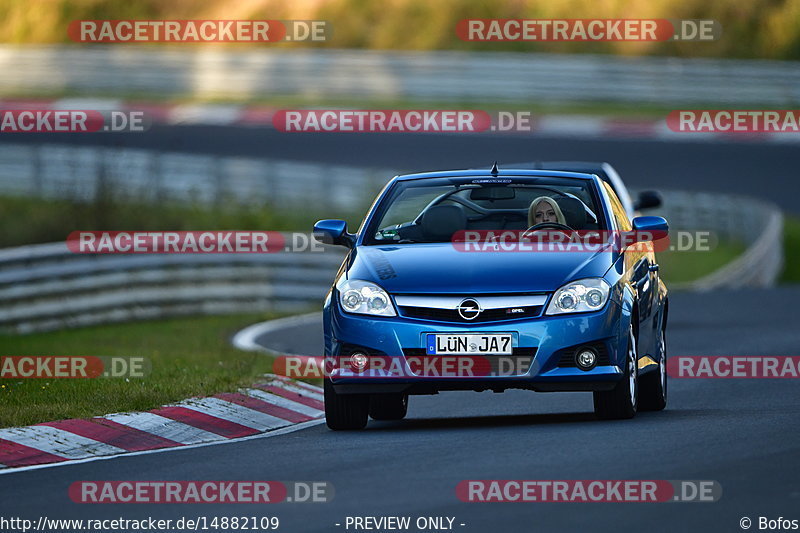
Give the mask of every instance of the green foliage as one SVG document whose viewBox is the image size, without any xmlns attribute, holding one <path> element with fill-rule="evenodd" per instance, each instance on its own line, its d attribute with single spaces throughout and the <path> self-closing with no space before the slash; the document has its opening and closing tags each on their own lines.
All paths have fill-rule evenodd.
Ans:
<svg viewBox="0 0 800 533">
<path fill-rule="evenodd" d="M 195 396 L 206 396 L 251 385 L 271 369 L 272 358 L 261 353 L 239 351 L 230 345 L 229 337 L 241 328 L 270 317 L 255 314 L 218 317 L 185 318 L 92 327 L 19 336 L 0 335 L 0 352 L 4 355 L 73 355 L 143 357 L 149 360 L 152 373 L 142 378 L 50 379 L 0 379 L 0 427 L 18 426 L 68 418 L 84 418 L 118 412 L 149 409 Z"/>
<path fill-rule="evenodd" d="M 416 50 L 449 49 L 511 51 L 543 51 L 563 53 L 609 53 L 625 55 L 653 55 L 779 59 L 800 59 L 800 0 L 659 0 L 635 1 L 561 0 L 555 3 L 536 0 L 394 0 L 334 0 L 310 2 L 288 2 L 280 0 L 252 0 L 245 2 L 224 2 L 220 0 L 189 0 L 120 2 L 116 0 L 4 0 L 0 5 L 0 30 L 8 42 L 25 43 L 48 43 L 69 42 L 66 29 L 70 21 L 83 19 L 325 19 L 333 24 L 333 37 L 323 47 Z M 720 40 L 713 42 L 633 42 L 470 43 L 459 40 L 455 33 L 456 22 L 466 18 L 548 18 L 713 19 L 722 24 L 723 34 Z M 287 43 L 273 46 L 320 46 L 320 43 Z"/>
<path fill-rule="evenodd" d="M 800 218 L 790 216 L 784 218 L 784 269 L 781 278 L 781 282 L 794 283 L 800 282 Z"/>
<path fill-rule="evenodd" d="M 357 227 L 363 213 L 333 212 L 323 206 L 319 209 L 280 209 L 267 205 L 224 205 L 211 206 L 196 204 L 122 202 L 109 197 L 102 198 L 90 203 L 77 202 L 66 200 L 46 200 L 23 197 L 0 196 L 0 227 L 4 228 L 0 236 L 0 248 L 35 243 L 63 241 L 71 231 L 124 231 L 254 230 L 271 231 L 295 231 L 310 232 L 315 221 L 321 218 L 346 218 L 352 227 Z"/>
</svg>

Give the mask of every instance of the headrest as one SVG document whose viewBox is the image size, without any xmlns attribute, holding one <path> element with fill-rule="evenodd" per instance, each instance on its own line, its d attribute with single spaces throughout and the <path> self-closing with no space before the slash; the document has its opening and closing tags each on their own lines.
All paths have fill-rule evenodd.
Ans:
<svg viewBox="0 0 800 533">
<path fill-rule="evenodd" d="M 561 210 L 564 216 L 567 225 L 574 229 L 584 229 L 588 220 L 586 211 L 582 202 L 574 198 L 563 196 L 559 196 L 554 198 Z"/>
<path fill-rule="evenodd" d="M 439 205 L 430 208 L 424 213 L 421 222 L 423 234 L 427 240 L 436 241 L 440 241 L 451 240 L 454 233 L 460 230 L 466 229 L 466 216 L 461 207 L 454 205 Z"/>
</svg>

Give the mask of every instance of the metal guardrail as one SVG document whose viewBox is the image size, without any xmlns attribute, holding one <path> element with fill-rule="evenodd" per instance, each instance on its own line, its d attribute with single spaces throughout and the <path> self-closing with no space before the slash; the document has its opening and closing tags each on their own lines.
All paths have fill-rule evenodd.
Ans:
<svg viewBox="0 0 800 533">
<path fill-rule="evenodd" d="M 671 225 L 678 228 L 711 230 L 720 238 L 742 242 L 747 246 L 745 252 L 734 260 L 716 271 L 679 287 L 697 291 L 708 291 L 721 288 L 742 287 L 768 287 L 774 285 L 783 268 L 783 216 L 780 209 L 774 204 L 750 197 L 730 194 L 683 192 L 673 191 L 668 193 L 662 213 L 669 220 Z"/>
<path fill-rule="evenodd" d="M 0 331 L 25 333 L 105 323 L 191 314 L 218 314 L 269 310 L 293 312 L 320 305 L 343 257 L 344 249 L 326 248 L 324 252 L 307 252 L 260 254 L 137 254 L 125 255 L 75 254 L 69 251 L 64 242 L 0 249 Z"/>
<path fill-rule="evenodd" d="M 636 102 L 683 105 L 714 102 L 716 106 L 756 104 L 795 107 L 800 101 L 800 69 L 797 62 L 589 55 L 441 51 L 429 52 L 397 52 L 323 49 L 311 50 L 247 50 L 138 46 L 25 46 L 1 45 L 0 50 L 0 94 L 23 94 L 27 91 L 66 91 L 84 94 L 133 93 L 175 96 L 254 98 L 277 94 L 316 95 L 343 98 L 418 99 L 428 101 L 505 102 L 514 101 L 567 102 L 587 101 Z"/>
<path fill-rule="evenodd" d="M 782 230 L 783 222 L 781 213 L 772 213 L 761 239 L 755 243 L 739 258 L 715 272 L 690 284 L 689 289 L 700 291 L 708 291 L 718 288 L 734 286 L 739 287 L 749 286 L 754 287 L 765 287 L 774 285 L 775 281 L 780 274 L 783 267 Z"/>
<path fill-rule="evenodd" d="M 0 330 L 23 333 L 130 320 L 192 314 L 218 314 L 249 311 L 301 311 L 321 304 L 344 254 L 344 248 L 326 247 L 324 252 L 257 254 L 220 254 L 88 255 L 71 253 L 63 242 L 0 250 Z M 781 215 L 775 206 L 751 198 L 727 195 L 680 192 L 664 192 L 665 203 L 660 212 L 670 220 L 672 229 L 704 230 L 714 232 L 721 238 L 742 240 L 749 246 L 743 255 L 720 270 L 685 287 L 698 290 L 745 286 L 769 286 L 775 282 L 782 264 Z"/>
<path fill-rule="evenodd" d="M 395 174 L 393 170 L 281 160 L 241 157 L 222 157 L 126 148 L 81 147 L 52 144 L 38 145 L 0 144 L 0 193 L 46 198 L 61 198 L 82 201 L 90 201 L 105 193 L 113 194 L 115 200 L 135 199 L 157 204 L 165 201 L 206 204 L 224 203 L 228 204 L 323 205 L 331 209 L 345 209 L 367 205 L 375 195 Z"/>
</svg>

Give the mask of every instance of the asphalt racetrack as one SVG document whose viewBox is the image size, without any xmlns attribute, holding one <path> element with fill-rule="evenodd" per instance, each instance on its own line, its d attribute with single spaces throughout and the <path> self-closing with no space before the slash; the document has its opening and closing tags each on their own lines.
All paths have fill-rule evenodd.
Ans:
<svg viewBox="0 0 800 533">
<path fill-rule="evenodd" d="M 457 392 L 411 398 L 408 418 L 400 422 L 373 422 L 362 432 L 330 432 L 323 424 L 283 435 L 205 447 L 110 459 L 0 475 L 0 505 L 3 516 L 66 518 L 178 518 L 182 516 L 279 516 L 282 531 L 343 531 L 346 516 L 454 516 L 454 530 L 479 532 L 618 531 L 741 531 L 740 518 L 749 517 L 757 531 L 759 517 L 800 519 L 800 390 L 797 379 L 671 379 L 669 405 L 662 413 L 642 413 L 627 421 L 598 421 L 592 413 L 591 394 L 511 391 L 502 394 Z M 440 136 L 285 135 L 268 130 L 192 127 L 159 129 L 139 138 L 144 143 L 162 142 L 163 149 L 270 156 L 332 162 L 406 168 L 417 170 L 490 164 L 492 160 L 559 159 L 600 159 L 614 163 L 630 186 L 741 192 L 767 198 L 796 211 L 798 184 L 791 177 L 800 160 L 800 150 L 791 145 L 626 142 L 622 141 Z M 795 318 L 800 286 L 773 289 L 671 294 L 668 345 L 670 355 L 799 355 L 800 335 Z M 66 492 L 70 484 L 79 480 L 323 480 L 332 482 L 337 493 L 332 503 L 257 505 L 94 505 L 73 503 Z M 722 498 L 716 503 L 463 503 L 456 496 L 456 484 L 465 479 L 613 479 L 716 480 L 722 487 Z M 305 327 L 280 330 L 258 339 L 260 343 L 289 353 L 321 354 L 321 326 L 317 323 Z M 74 136 L 81 143 L 92 136 Z"/>
<path fill-rule="evenodd" d="M 696 142 L 688 133 L 686 142 L 667 142 L 645 139 L 558 138 L 522 135 L 468 134 L 432 134 L 282 133 L 271 128 L 193 125 L 179 126 L 155 125 L 145 133 L 97 133 L 89 135 L 65 135 L 42 133 L 5 134 L 4 139 L 14 143 L 60 143 L 153 149 L 167 151 L 235 156 L 264 157 L 396 169 L 410 172 L 488 167 L 497 159 L 498 164 L 538 160 L 572 160 L 605 161 L 612 163 L 630 188 L 661 188 L 748 194 L 775 202 L 785 210 L 799 212 L 800 182 L 796 177 L 800 162 L 800 150 L 796 143 Z"/>
</svg>

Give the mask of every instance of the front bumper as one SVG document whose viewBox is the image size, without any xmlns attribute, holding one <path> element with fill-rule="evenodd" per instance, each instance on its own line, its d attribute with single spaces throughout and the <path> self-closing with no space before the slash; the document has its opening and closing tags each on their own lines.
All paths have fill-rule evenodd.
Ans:
<svg viewBox="0 0 800 533">
<path fill-rule="evenodd" d="M 403 317 L 376 317 L 343 313 L 335 300 L 329 300 L 324 310 L 325 355 L 331 381 L 338 394 L 403 392 L 411 394 L 428 394 L 446 390 L 501 390 L 519 388 L 541 391 L 591 391 L 611 389 L 622 378 L 627 341 L 627 325 L 630 319 L 618 303 L 610 300 L 601 311 L 580 314 L 549 316 L 466 325 Z M 523 352 L 534 354 L 530 366 L 512 374 L 472 376 L 436 376 L 415 374 L 416 367 L 409 366 L 409 352 L 424 357 L 427 333 L 477 333 L 511 333 L 513 346 Z M 403 368 L 403 373 L 371 369 L 367 372 L 358 372 L 342 362 L 354 347 L 390 360 L 394 369 Z M 577 346 L 604 345 L 608 355 L 591 370 L 583 370 L 574 365 L 565 365 L 566 353 Z"/>
</svg>

